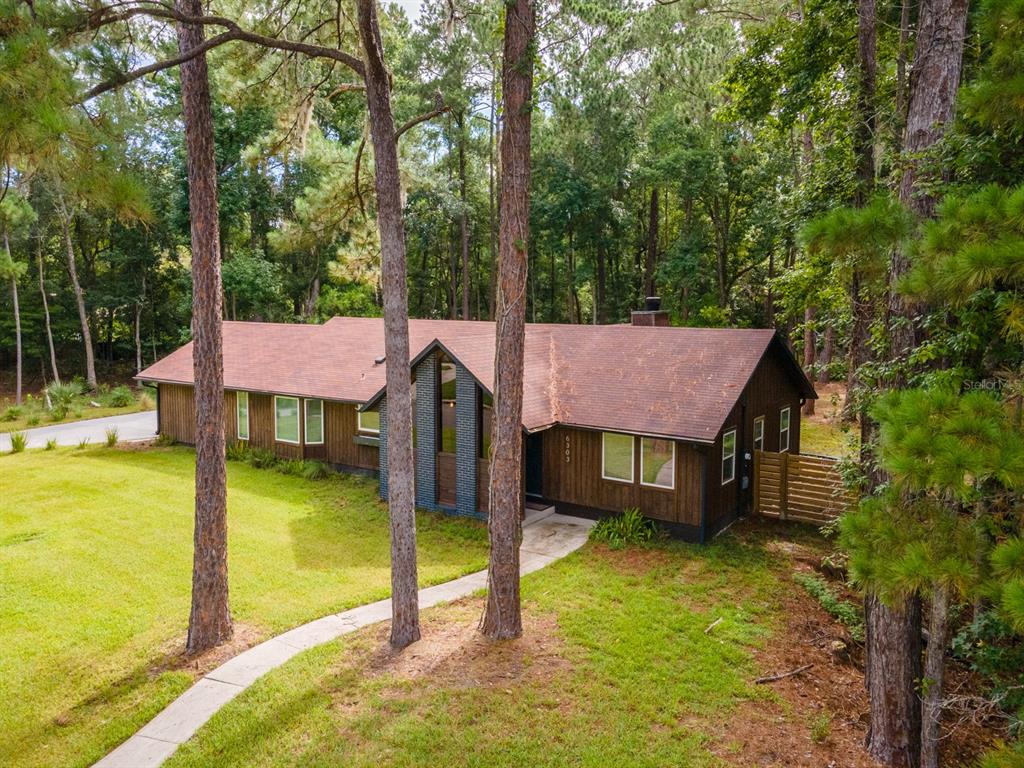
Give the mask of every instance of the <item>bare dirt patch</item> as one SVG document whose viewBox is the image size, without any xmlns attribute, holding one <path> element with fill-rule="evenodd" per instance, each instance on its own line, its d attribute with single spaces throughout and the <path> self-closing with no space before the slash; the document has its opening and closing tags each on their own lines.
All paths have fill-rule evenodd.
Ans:
<svg viewBox="0 0 1024 768">
<path fill-rule="evenodd" d="M 556 620 L 553 616 L 528 612 L 524 614 L 523 636 L 513 640 L 496 642 L 485 638 L 477 631 L 477 623 L 483 609 L 482 599 L 466 599 L 453 603 L 444 610 L 425 613 L 421 626 L 422 640 L 405 649 L 396 652 L 387 645 L 387 628 L 383 627 L 377 632 L 379 643 L 368 662 L 369 672 L 376 675 L 387 674 L 405 680 L 429 679 L 432 683 L 454 688 L 511 686 L 546 678 L 559 671 L 568 669 L 569 663 L 561 656 L 562 642 L 558 636 Z"/>
</svg>

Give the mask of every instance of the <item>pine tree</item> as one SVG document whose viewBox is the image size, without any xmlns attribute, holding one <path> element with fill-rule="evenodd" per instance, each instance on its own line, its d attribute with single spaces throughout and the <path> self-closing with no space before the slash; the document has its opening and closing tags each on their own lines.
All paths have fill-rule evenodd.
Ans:
<svg viewBox="0 0 1024 768">
<path fill-rule="evenodd" d="M 938 765 L 946 651 L 949 640 L 950 614 L 957 601 L 979 595 L 986 575 L 982 568 L 988 547 L 986 513 L 991 499 L 1007 491 L 1024 489 L 1024 436 L 1015 428 L 1003 403 L 984 392 L 961 394 L 943 389 L 912 389 L 888 393 L 872 406 L 871 415 L 879 425 L 878 460 L 892 482 L 883 494 L 865 499 L 859 510 L 842 518 L 842 543 L 850 553 L 850 569 L 854 581 L 867 592 L 877 594 L 885 605 L 898 605 L 914 594 L 929 598 L 928 641 L 920 690 L 922 705 L 921 738 L 921 766 L 934 768 Z"/>
</svg>

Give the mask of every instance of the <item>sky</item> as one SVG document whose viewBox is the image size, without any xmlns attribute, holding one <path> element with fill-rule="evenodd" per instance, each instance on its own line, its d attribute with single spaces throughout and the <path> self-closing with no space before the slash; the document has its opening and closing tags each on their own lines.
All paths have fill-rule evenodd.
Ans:
<svg viewBox="0 0 1024 768">
<path fill-rule="evenodd" d="M 385 2 L 392 3 L 402 8 L 412 23 L 417 23 L 420 13 L 420 8 L 422 0 L 385 0 Z"/>
</svg>

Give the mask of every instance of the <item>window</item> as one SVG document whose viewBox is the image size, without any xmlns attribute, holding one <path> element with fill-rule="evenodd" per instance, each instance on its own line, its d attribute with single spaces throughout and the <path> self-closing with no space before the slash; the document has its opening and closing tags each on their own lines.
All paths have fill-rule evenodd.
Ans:
<svg viewBox="0 0 1024 768">
<path fill-rule="evenodd" d="M 614 433 L 603 433 L 602 478 L 629 483 L 633 483 L 634 447 L 634 437 L 629 435 Z"/>
<path fill-rule="evenodd" d="M 764 450 L 764 441 L 765 419 L 764 415 L 755 419 L 753 426 L 753 446 L 755 450 Z"/>
<path fill-rule="evenodd" d="M 249 440 L 249 409 L 248 392 L 236 392 L 236 406 L 237 436 L 239 440 Z"/>
<path fill-rule="evenodd" d="M 791 410 L 788 406 L 781 409 L 780 414 L 779 441 L 779 448 L 780 452 L 785 452 L 789 450 L 790 444 L 790 416 Z"/>
<path fill-rule="evenodd" d="M 363 433 L 380 434 L 380 411 L 358 411 L 358 431 Z"/>
<path fill-rule="evenodd" d="M 724 485 L 734 480 L 736 471 L 736 430 L 733 429 L 723 434 L 722 451 L 722 484 Z"/>
<path fill-rule="evenodd" d="M 674 488 L 675 444 L 672 440 L 645 437 L 641 439 L 641 484 L 648 486 L 669 489 Z"/>
<path fill-rule="evenodd" d="M 324 440 L 323 409 L 323 401 L 320 399 L 308 399 L 304 401 L 305 411 L 305 443 L 314 445 L 319 444 L 323 444 Z"/>
<path fill-rule="evenodd" d="M 299 444 L 299 399 L 293 397 L 275 396 L 275 440 L 281 442 Z"/>
</svg>

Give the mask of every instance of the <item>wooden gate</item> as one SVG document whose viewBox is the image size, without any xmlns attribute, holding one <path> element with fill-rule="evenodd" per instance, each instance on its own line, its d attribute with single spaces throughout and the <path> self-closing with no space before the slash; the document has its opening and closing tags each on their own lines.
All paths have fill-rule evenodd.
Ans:
<svg viewBox="0 0 1024 768">
<path fill-rule="evenodd" d="M 787 520 L 791 520 L 821 525 L 832 521 L 842 513 L 857 503 L 857 497 L 845 487 L 837 467 L 838 459 L 825 457 L 754 451 L 754 489 L 753 507 L 756 514 Z"/>
</svg>

